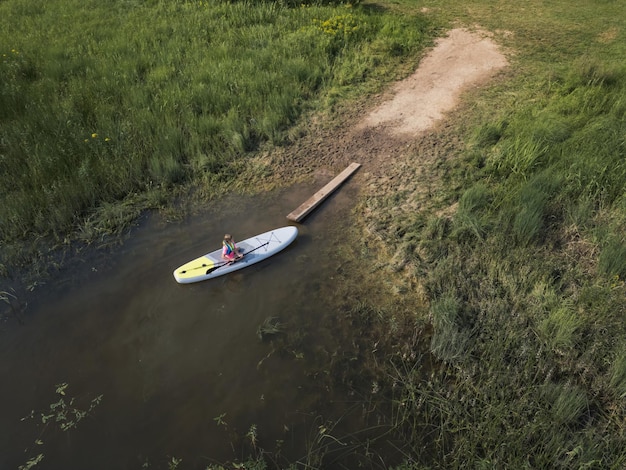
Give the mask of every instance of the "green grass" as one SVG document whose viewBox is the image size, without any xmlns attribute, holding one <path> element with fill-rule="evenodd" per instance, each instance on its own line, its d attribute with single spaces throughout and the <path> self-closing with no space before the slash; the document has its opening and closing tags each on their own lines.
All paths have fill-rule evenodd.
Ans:
<svg viewBox="0 0 626 470">
<path fill-rule="evenodd" d="M 64 236 L 106 204 L 113 204 L 135 195 L 157 191 L 170 193 L 185 184 L 202 184 L 211 188 L 234 179 L 238 162 L 265 143 L 280 144 L 288 139 L 290 128 L 332 90 L 337 93 L 383 77 L 381 70 L 420 50 L 425 45 L 427 23 L 419 16 L 403 17 L 345 5 L 300 5 L 292 8 L 269 2 L 174 1 L 126 2 L 79 2 L 72 0 L 54 0 L 35 7 L 27 0 L 10 0 L 0 3 L 0 77 L 0 123 L 2 127 L 0 179 L 12 182 L 0 188 L 0 239 L 9 242 L 26 238 L 31 234 Z M 149 209 L 154 198 L 144 198 Z"/>
<path fill-rule="evenodd" d="M 433 354 L 439 358 L 448 362 L 453 363 L 461 359 L 467 352 L 467 346 L 471 339 L 471 325 L 468 325 L 463 319 L 460 302 L 456 299 L 450 296 L 439 299 L 433 303 L 431 308 L 433 319 L 433 324 L 434 332 L 432 337 L 430 349 Z"/>
<path fill-rule="evenodd" d="M 430 351 L 442 364 L 426 379 L 410 365 L 390 371 L 399 387 L 393 392 L 397 424 L 413 447 L 412 463 L 404 468 L 620 468 L 626 463 L 623 342 L 626 332 L 623 315 L 626 308 L 626 198 L 626 118 L 626 67 L 620 57 L 626 52 L 625 21 L 617 2 L 575 3 L 560 1 L 511 3 L 482 1 L 454 2 L 433 0 L 423 4 L 441 19 L 460 20 L 468 26 L 478 24 L 493 31 L 498 42 L 512 50 L 508 75 L 487 89 L 468 93 L 458 126 L 466 147 L 439 160 L 430 171 L 443 176 L 434 198 L 417 213 L 380 223 L 378 233 L 413 233 L 410 243 L 389 234 L 387 242 L 413 253 L 409 263 L 428 294 L 432 324 Z M 409 156 L 415 163 L 424 159 L 417 154 Z"/>
</svg>

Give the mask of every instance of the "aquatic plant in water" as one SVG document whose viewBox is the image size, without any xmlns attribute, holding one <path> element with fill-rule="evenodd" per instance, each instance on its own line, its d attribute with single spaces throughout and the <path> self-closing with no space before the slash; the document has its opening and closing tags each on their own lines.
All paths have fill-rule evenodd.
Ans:
<svg viewBox="0 0 626 470">
<path fill-rule="evenodd" d="M 265 319 L 262 324 L 258 326 L 257 333 L 258 337 L 262 340 L 269 336 L 275 335 L 283 332 L 283 325 L 276 316 L 272 316 Z"/>
</svg>

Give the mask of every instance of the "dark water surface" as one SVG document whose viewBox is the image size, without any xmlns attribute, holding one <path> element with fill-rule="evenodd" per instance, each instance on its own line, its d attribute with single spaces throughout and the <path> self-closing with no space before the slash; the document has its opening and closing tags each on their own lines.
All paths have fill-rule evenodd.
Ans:
<svg viewBox="0 0 626 470">
<path fill-rule="evenodd" d="M 342 231 L 349 227 L 354 189 L 346 185 L 299 226 L 300 236 L 285 251 L 252 267 L 210 281 L 184 286 L 176 283 L 171 273 L 179 265 L 219 246 L 223 232 L 231 232 L 239 240 L 289 223 L 284 217 L 319 188 L 315 186 L 294 188 L 266 197 L 230 197 L 186 221 L 167 224 L 150 219 L 134 230 L 132 237 L 103 261 L 85 259 L 81 266 L 61 273 L 61 282 L 32 302 L 24 316 L 24 323 L 8 322 L 0 333 L 0 368 L 3 384 L 0 388 L 0 469 L 13 469 L 42 452 L 44 459 L 37 468 L 89 469 L 142 468 L 166 468 L 172 457 L 183 459 L 179 468 L 205 468 L 206 464 L 244 458 L 251 452 L 244 436 L 253 424 L 257 427 L 259 446 L 274 450 L 277 439 L 283 442 L 283 454 L 292 461 L 306 454 L 306 442 L 322 422 L 315 419 L 322 413 L 346 412 L 331 403 L 345 398 L 333 395 L 311 376 L 307 357 L 294 348 L 293 354 L 276 354 L 270 341 L 260 341 L 256 330 L 267 317 L 276 316 L 284 325 L 301 325 L 304 342 L 323 341 L 341 334 L 326 327 L 329 316 L 339 315 L 324 293 L 333 288 L 333 252 L 341 243 Z M 63 433 L 53 422 L 43 427 L 39 414 L 60 398 L 54 391 L 59 383 L 67 383 L 66 400 L 75 397 L 74 407 L 86 410 L 92 398 L 102 394 L 102 403 L 74 429 Z M 35 419 L 20 420 L 35 409 Z"/>
</svg>

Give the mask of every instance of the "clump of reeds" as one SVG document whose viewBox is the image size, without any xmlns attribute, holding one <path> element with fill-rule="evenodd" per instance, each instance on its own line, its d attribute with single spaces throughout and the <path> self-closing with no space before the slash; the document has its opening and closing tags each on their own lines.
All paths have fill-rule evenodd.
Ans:
<svg viewBox="0 0 626 470">
<path fill-rule="evenodd" d="M 257 335 L 262 341 L 268 337 L 277 335 L 284 332 L 284 325 L 279 321 L 278 317 L 270 316 L 265 319 L 259 326 L 257 329 Z"/>
<path fill-rule="evenodd" d="M 599 268 L 605 273 L 610 276 L 616 276 L 622 279 L 626 279 L 626 243 L 621 242 L 619 238 L 616 237 L 608 242 L 606 247 L 601 252 L 599 259 Z"/>
<path fill-rule="evenodd" d="M 468 189 L 461 197 L 459 203 L 454 219 L 455 224 L 454 237 L 460 240 L 468 237 L 482 240 L 486 232 L 487 219 L 484 215 L 484 211 L 488 209 L 490 201 L 490 193 L 486 185 L 478 184 Z"/>
<path fill-rule="evenodd" d="M 626 353 L 622 345 L 613 360 L 609 370 L 609 382 L 611 387 L 614 392 L 614 395 L 620 399 L 624 399 L 626 396 Z"/>
<path fill-rule="evenodd" d="M 463 321 L 461 313 L 462 305 L 454 296 L 449 294 L 433 302 L 431 309 L 433 325 L 433 335 L 431 341 L 431 351 L 437 357 L 447 362 L 454 362 L 467 352 L 471 334 L 471 330 L 467 324 Z"/>
</svg>

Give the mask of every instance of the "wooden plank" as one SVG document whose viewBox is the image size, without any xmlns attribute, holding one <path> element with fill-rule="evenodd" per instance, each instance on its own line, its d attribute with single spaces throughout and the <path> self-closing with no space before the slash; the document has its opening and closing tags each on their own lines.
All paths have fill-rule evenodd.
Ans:
<svg viewBox="0 0 626 470">
<path fill-rule="evenodd" d="M 299 222 L 312 211 L 328 197 L 347 179 L 361 166 L 359 163 L 351 163 L 349 166 L 310 198 L 296 209 L 287 215 L 287 219 L 295 222 Z"/>
</svg>

